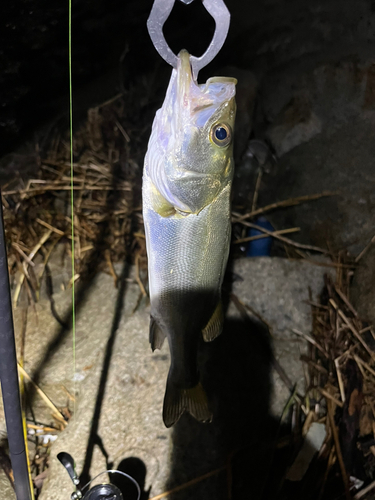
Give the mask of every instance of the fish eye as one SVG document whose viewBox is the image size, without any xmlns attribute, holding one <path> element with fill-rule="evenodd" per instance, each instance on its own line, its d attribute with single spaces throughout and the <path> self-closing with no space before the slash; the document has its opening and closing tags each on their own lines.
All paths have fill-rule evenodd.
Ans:
<svg viewBox="0 0 375 500">
<path fill-rule="evenodd" d="M 231 141 L 232 137 L 232 132 L 230 126 L 224 123 L 218 123 L 213 125 L 210 132 L 210 137 L 213 143 L 220 147 L 224 147 L 228 145 Z"/>
</svg>

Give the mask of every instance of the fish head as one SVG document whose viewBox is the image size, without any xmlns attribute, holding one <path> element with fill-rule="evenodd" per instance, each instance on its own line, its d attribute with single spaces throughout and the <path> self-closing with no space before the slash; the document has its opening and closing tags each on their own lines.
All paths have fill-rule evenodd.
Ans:
<svg viewBox="0 0 375 500">
<path fill-rule="evenodd" d="M 235 88 L 236 82 L 235 78 L 217 77 L 211 78 L 204 84 L 199 85 L 193 77 L 189 54 L 185 51 L 180 51 L 177 69 L 173 70 L 163 107 L 156 114 L 146 159 L 148 172 L 156 188 L 162 196 L 178 213 L 186 215 L 200 212 L 206 206 L 212 202 L 231 179 L 233 175 L 233 134 L 236 109 L 235 98 Z"/>
</svg>

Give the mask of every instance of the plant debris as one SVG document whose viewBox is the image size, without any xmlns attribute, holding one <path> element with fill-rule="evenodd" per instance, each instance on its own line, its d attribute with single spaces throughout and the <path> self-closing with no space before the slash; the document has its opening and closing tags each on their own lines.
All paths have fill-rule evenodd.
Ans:
<svg viewBox="0 0 375 500">
<path fill-rule="evenodd" d="M 308 354 L 300 356 L 307 369 L 307 385 L 305 394 L 295 397 L 290 413 L 293 417 L 289 425 L 291 433 L 287 455 L 287 469 L 281 477 L 276 498 L 290 500 L 299 498 L 329 500 L 333 499 L 370 498 L 375 486 L 375 337 L 374 328 L 361 319 L 349 300 L 349 286 L 354 262 L 347 257 L 340 256 L 338 263 L 346 266 L 336 266 L 336 280 L 326 275 L 324 288 L 319 303 L 310 302 L 313 314 L 312 332 L 308 335 L 301 332 L 294 332 L 299 336 L 304 338 L 308 344 Z M 323 444 L 304 476 L 298 481 L 288 481 L 288 473 L 301 449 L 309 429 L 314 422 L 325 424 L 327 436 Z"/>
<path fill-rule="evenodd" d="M 16 303 L 22 287 L 28 286 L 35 300 L 38 295 L 45 268 L 52 252 L 57 244 L 64 245 L 66 256 L 72 255 L 72 235 L 74 231 L 74 246 L 75 280 L 79 279 L 95 255 L 101 253 L 100 268 L 113 275 L 116 283 L 113 263 L 125 260 L 133 261 L 138 254 L 138 265 L 142 266 L 146 263 L 140 191 L 142 169 L 136 160 L 142 159 L 143 151 L 139 138 L 132 139 L 138 130 L 126 132 L 127 124 L 120 120 L 124 113 L 125 97 L 117 96 L 116 100 L 89 110 L 86 123 L 75 133 L 73 141 L 73 177 L 70 171 L 70 152 L 68 136 L 62 137 L 58 132 L 54 136 L 47 154 L 38 154 L 39 169 L 36 177 L 27 180 L 19 177 L 3 188 L 2 197 L 10 274 L 18 273 L 15 297 Z M 34 268 L 36 257 L 43 263 L 42 271 L 36 275 Z M 73 206 L 71 202 L 71 190 L 73 190 Z M 72 232 L 72 210 L 74 227 Z"/>
</svg>

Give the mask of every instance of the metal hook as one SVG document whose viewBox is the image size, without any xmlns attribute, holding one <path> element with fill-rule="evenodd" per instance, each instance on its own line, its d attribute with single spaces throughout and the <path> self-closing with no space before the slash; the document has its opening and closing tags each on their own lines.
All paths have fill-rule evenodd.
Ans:
<svg viewBox="0 0 375 500">
<path fill-rule="evenodd" d="M 212 41 L 203 55 L 199 57 L 194 56 L 190 56 L 191 65 L 194 78 L 196 79 L 200 70 L 210 62 L 211 62 L 220 50 L 224 43 L 229 29 L 230 18 L 230 14 L 223 0 L 202 0 L 203 5 L 216 22 L 215 30 Z M 149 17 L 147 23 L 148 30 L 152 41 L 156 49 L 164 60 L 175 68 L 177 68 L 178 57 L 172 51 L 169 47 L 165 39 L 162 29 L 172 10 L 175 0 L 155 0 Z M 179 0 L 186 4 L 190 4 L 193 0 Z"/>
</svg>

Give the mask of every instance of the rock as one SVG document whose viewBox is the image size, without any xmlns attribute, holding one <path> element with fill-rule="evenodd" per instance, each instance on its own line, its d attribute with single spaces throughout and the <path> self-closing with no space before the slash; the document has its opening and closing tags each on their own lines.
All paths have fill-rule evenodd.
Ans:
<svg viewBox="0 0 375 500">
<path fill-rule="evenodd" d="M 375 180 L 373 159 L 375 154 L 375 145 L 372 139 L 375 122 L 375 115 L 368 114 L 352 119 L 343 125 L 325 129 L 307 142 L 291 150 L 279 159 L 277 177 L 268 176 L 259 193 L 258 205 L 262 206 L 300 196 L 323 192 L 327 190 L 338 193 L 333 196 L 272 212 L 269 216 L 270 222 L 278 229 L 286 227 L 300 227 L 301 231 L 294 237 L 298 241 L 308 243 L 327 249 L 327 244 L 336 251 L 346 249 L 353 255 L 359 254 L 375 233 L 375 195 L 373 187 Z"/>
<path fill-rule="evenodd" d="M 310 62 L 307 70 L 306 64 L 298 63 L 288 71 L 282 70 L 276 70 L 267 76 L 260 88 L 265 115 L 271 123 L 266 134 L 274 146 L 279 157 L 299 145 L 309 140 L 322 131 L 326 133 L 348 123 L 353 118 L 373 112 L 375 108 L 374 75 L 374 62 L 372 58 L 362 62 L 355 58 L 349 57 L 332 62 L 316 63 Z"/>
<path fill-rule="evenodd" d="M 355 270 L 353 282 L 350 292 L 350 298 L 360 317 L 375 326 L 375 289 L 374 285 L 375 281 L 375 243 L 374 241 L 368 250 L 359 261 L 359 267 Z"/>
<path fill-rule="evenodd" d="M 300 95 L 293 98 L 281 112 L 277 117 L 275 121 L 268 130 L 266 134 L 275 149 L 277 156 L 281 156 L 295 147 L 310 140 L 311 138 L 320 133 L 322 129 L 322 125 L 320 120 L 312 110 L 312 106 L 309 98 L 305 95 Z"/>
</svg>

